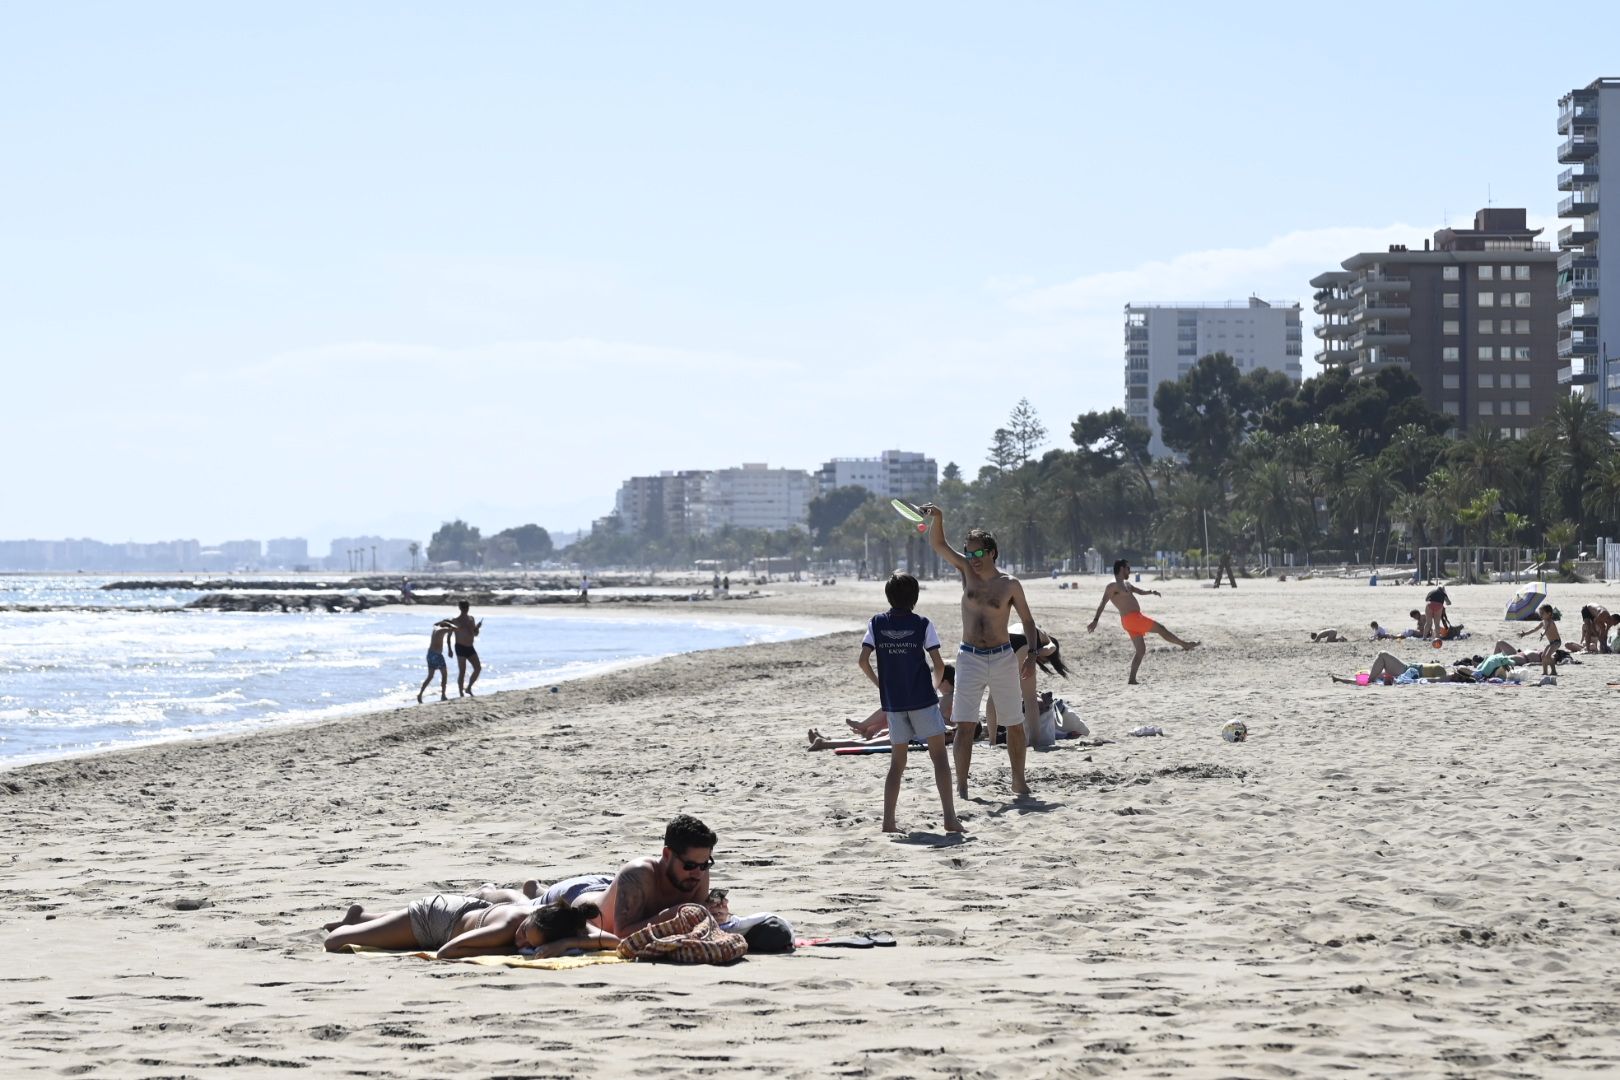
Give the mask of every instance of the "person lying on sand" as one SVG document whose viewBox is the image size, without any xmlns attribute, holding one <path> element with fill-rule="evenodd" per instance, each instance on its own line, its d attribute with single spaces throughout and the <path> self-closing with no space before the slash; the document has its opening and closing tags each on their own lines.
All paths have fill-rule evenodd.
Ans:
<svg viewBox="0 0 1620 1080">
<path fill-rule="evenodd" d="M 513 903 L 492 904 L 475 896 L 435 894 L 412 901 L 407 907 L 372 916 L 357 904 L 350 907 L 341 920 L 326 925 L 325 949 L 330 952 L 344 951 L 349 944 L 396 950 L 424 950 L 433 952 L 439 960 L 484 955 L 510 955 L 532 950 L 537 957 L 555 957 L 571 950 L 615 949 L 620 939 L 587 924 L 600 913 L 593 905 Z"/>
<path fill-rule="evenodd" d="M 819 751 L 889 745 L 888 728 L 885 727 L 871 737 L 840 739 L 824 736 L 818 729 L 812 728 L 808 730 L 808 750 Z"/>
<path fill-rule="evenodd" d="M 1310 638 L 1313 643 L 1333 643 L 1348 642 L 1348 638 L 1342 635 L 1337 628 L 1325 628 L 1318 631 L 1310 633 Z"/>
</svg>

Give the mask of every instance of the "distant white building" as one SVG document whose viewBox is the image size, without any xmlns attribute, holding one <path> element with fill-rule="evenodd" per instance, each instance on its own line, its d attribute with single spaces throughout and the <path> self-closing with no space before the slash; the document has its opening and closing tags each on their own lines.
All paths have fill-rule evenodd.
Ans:
<svg viewBox="0 0 1620 1080">
<path fill-rule="evenodd" d="M 1152 400 L 1160 383 L 1180 379 L 1200 357 L 1222 351 L 1233 358 L 1242 372 L 1263 368 L 1284 373 L 1297 383 L 1302 379 L 1302 339 L 1300 303 L 1271 303 L 1252 297 L 1248 301 L 1128 304 L 1125 308 L 1125 382 L 1127 415 L 1147 426 L 1153 434 L 1149 452 L 1158 457 L 1170 453 L 1162 441 L 1162 429 Z"/>
<path fill-rule="evenodd" d="M 262 561 L 263 554 L 261 541 L 256 540 L 222 541 L 218 546 L 220 557 L 226 569 L 256 569 Z"/>
<path fill-rule="evenodd" d="M 384 538 L 379 536 L 335 537 L 330 543 L 330 553 L 325 560 L 325 569 L 335 571 L 371 572 L 374 568 L 378 573 L 399 570 L 409 570 L 412 565 L 410 547 L 413 541 L 400 538 Z M 422 553 L 427 548 L 424 543 Z"/>
<path fill-rule="evenodd" d="M 823 494 L 839 487 L 860 486 L 883 498 L 920 496 L 927 497 L 936 493 L 938 484 L 937 461 L 919 452 L 885 450 L 878 458 L 835 458 L 823 464 L 816 474 L 817 493 Z"/>
<path fill-rule="evenodd" d="M 712 533 L 726 526 L 776 531 L 807 524 L 809 503 L 814 493 L 814 485 L 809 472 L 800 469 L 770 468 L 764 463 L 746 463 L 740 467 L 714 470 L 704 474 L 699 502 L 690 509 L 693 531 L 700 534 Z"/>
</svg>

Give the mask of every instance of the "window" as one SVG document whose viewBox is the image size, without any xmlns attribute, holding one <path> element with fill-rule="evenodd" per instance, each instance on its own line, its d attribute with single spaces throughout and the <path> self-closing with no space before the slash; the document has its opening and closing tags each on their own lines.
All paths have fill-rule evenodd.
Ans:
<svg viewBox="0 0 1620 1080">
<path fill-rule="evenodd" d="M 1531 267 L 1528 265 L 1519 265 L 1514 268 L 1514 275 L 1516 280 L 1523 281 L 1528 281 L 1531 277 Z"/>
<path fill-rule="evenodd" d="M 1444 374 L 1442 377 L 1442 388 L 1448 390 L 1460 389 L 1460 379 L 1458 374 Z"/>
<path fill-rule="evenodd" d="M 1477 359 L 1483 361 L 1488 361 L 1494 359 L 1494 351 L 1492 346 L 1478 346 L 1476 354 Z"/>
<path fill-rule="evenodd" d="M 1515 389 L 1529 389 L 1531 384 L 1530 379 L 1530 373 L 1517 373 L 1513 376 Z"/>
<path fill-rule="evenodd" d="M 1478 414 L 1481 416 L 1491 416 L 1495 414 L 1494 402 L 1488 401 L 1482 401 L 1478 403 Z"/>
<path fill-rule="evenodd" d="M 1477 266 L 1477 274 L 1479 281 L 1492 280 L 1494 275 L 1494 267 L 1489 265 L 1482 265 Z"/>
<path fill-rule="evenodd" d="M 1456 416 L 1459 415 L 1459 403 L 1453 400 L 1444 401 L 1442 407 L 1445 414 Z"/>
<path fill-rule="evenodd" d="M 1516 321 L 1516 333 L 1523 335 L 1527 335 L 1531 333 L 1530 324 L 1530 320 L 1526 319 Z"/>
<path fill-rule="evenodd" d="M 1459 305 L 1459 294 L 1454 292 L 1447 292 L 1442 294 L 1442 306 L 1445 308 L 1457 308 Z"/>
<path fill-rule="evenodd" d="M 1489 335 L 1493 333 L 1495 324 L 1493 320 L 1487 319 L 1478 320 L 1477 329 L 1478 333 L 1482 335 Z M 1507 324 L 1504 320 L 1504 332 L 1507 332 Z"/>
<path fill-rule="evenodd" d="M 1457 336 L 1460 332 L 1460 323 L 1455 320 L 1444 320 L 1442 329 L 1443 335 Z"/>
<path fill-rule="evenodd" d="M 1448 362 L 1457 362 L 1460 358 L 1460 348 L 1453 346 L 1443 347 L 1442 354 L 1443 361 Z"/>
<path fill-rule="evenodd" d="M 1455 265 L 1449 265 L 1442 268 L 1442 277 L 1444 281 L 1458 281 L 1460 277 L 1459 267 Z"/>
<path fill-rule="evenodd" d="M 1515 306 L 1523 308 L 1527 308 L 1531 306 L 1531 298 L 1532 294 L 1528 292 L 1518 292 L 1515 294 Z"/>
<path fill-rule="evenodd" d="M 1513 333 L 1513 324 L 1512 320 L 1503 319 L 1500 324 L 1500 334 L 1507 335 Z"/>
<path fill-rule="evenodd" d="M 1496 297 L 1494 293 L 1488 292 L 1481 292 L 1477 298 L 1477 303 L 1479 307 L 1486 308 L 1494 306 Z"/>
<path fill-rule="evenodd" d="M 1477 376 L 1477 386 L 1481 389 L 1493 389 L 1495 384 L 1493 375 L 1486 373 L 1482 373 Z"/>
<path fill-rule="evenodd" d="M 1526 416 L 1530 414 L 1530 402 L 1527 400 L 1519 400 L 1514 402 L 1514 413 L 1517 415 Z"/>
<path fill-rule="evenodd" d="M 1513 348 L 1514 359 L 1517 361 L 1529 361 L 1531 358 L 1531 349 L 1527 345 Z"/>
</svg>

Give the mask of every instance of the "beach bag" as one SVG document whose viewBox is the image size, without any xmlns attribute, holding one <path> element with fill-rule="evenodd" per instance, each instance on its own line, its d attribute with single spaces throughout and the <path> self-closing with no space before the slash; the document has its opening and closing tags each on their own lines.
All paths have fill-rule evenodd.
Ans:
<svg viewBox="0 0 1620 1080">
<path fill-rule="evenodd" d="M 1056 723 L 1056 729 L 1066 735 L 1074 735 L 1083 736 L 1089 734 L 1089 728 L 1080 718 L 1076 712 L 1070 708 L 1064 699 L 1055 699 L 1053 705 L 1053 712 L 1057 714 Z"/>
<path fill-rule="evenodd" d="M 672 918 L 649 925 L 621 940 L 617 948 L 617 955 L 624 959 L 664 961 L 685 964 L 727 964 L 743 957 L 750 950 L 747 941 L 740 935 L 720 930 L 709 910 L 696 904 L 680 905 Z"/>
<path fill-rule="evenodd" d="M 1052 746 L 1056 740 L 1056 709 L 1054 708 L 1038 712 L 1034 723 L 1026 723 L 1026 729 L 1031 747 L 1043 748 Z"/>
</svg>

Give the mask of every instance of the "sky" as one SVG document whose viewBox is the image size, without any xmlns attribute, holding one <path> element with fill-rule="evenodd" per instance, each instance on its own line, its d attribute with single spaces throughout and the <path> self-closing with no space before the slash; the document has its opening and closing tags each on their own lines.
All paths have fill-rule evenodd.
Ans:
<svg viewBox="0 0 1620 1080">
<path fill-rule="evenodd" d="M 1620 5 L 1584 5 L 1579 21 L 1510 3 L 1245 4 L 661 3 L 0 3 L 0 384 L 12 452 L 0 538 L 232 539 L 372 534 L 421 538 L 456 516 L 490 531 L 532 521 L 558 531 L 590 525 L 629 475 L 757 462 L 813 470 L 827 458 L 919 449 L 974 474 L 1012 406 L 1027 396 L 1061 447 L 1077 414 L 1123 404 L 1122 306 L 1129 301 L 1309 300 L 1308 278 L 1358 251 L 1420 241 L 1486 205 L 1520 206 L 1555 233 L 1557 98 L 1599 76 L 1619 76 Z"/>
</svg>

